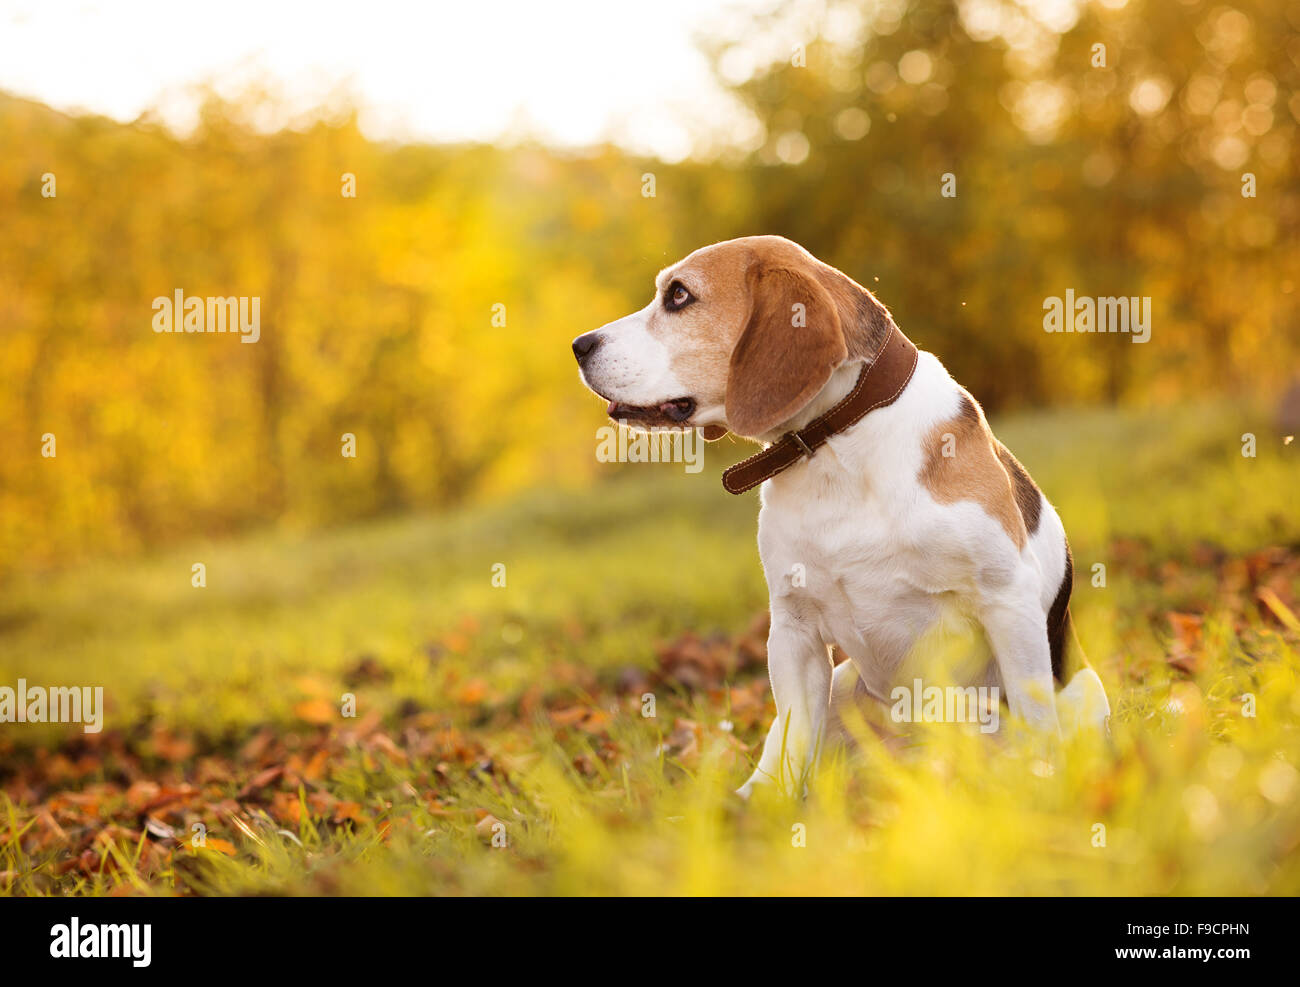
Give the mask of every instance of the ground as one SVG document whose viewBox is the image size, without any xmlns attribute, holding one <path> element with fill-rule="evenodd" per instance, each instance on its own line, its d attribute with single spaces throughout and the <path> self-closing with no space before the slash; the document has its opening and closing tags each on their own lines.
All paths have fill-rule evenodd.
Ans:
<svg viewBox="0 0 1300 987">
<path fill-rule="evenodd" d="M 747 776 L 771 713 L 763 640 L 765 597 L 754 540 L 756 498 L 725 495 L 713 467 L 693 476 L 678 466 L 610 465 L 611 480 L 593 488 L 545 491 L 430 518 L 399 519 L 310 534 L 287 523 L 275 532 L 24 578 L 0 589 L 0 684 L 104 685 L 107 711 L 101 734 L 72 725 L 0 724 L 0 892 L 11 894 L 435 893 L 1294 894 L 1300 891 L 1300 620 L 1300 518 L 1295 507 L 1298 450 L 1245 409 L 1221 405 L 1153 412 L 1067 411 L 994 423 L 1061 512 L 1075 552 L 1078 635 L 1112 696 L 1112 745 L 1079 742 L 1055 762 L 957 728 L 935 727 L 898 738 L 864 737 L 855 755 L 830 758 L 805 800 L 740 802 L 730 792 Z M 1257 432 L 1258 456 L 1242 456 L 1242 433 Z M 206 587 L 191 586 L 193 563 L 206 565 Z"/>
</svg>

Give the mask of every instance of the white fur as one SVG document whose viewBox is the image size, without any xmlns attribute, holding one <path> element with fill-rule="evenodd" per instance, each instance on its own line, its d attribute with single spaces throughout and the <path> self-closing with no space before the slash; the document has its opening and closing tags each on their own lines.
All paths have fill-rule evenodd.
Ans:
<svg viewBox="0 0 1300 987">
<path fill-rule="evenodd" d="M 643 309 L 601 327 L 602 343 L 582 370 L 583 378 L 590 388 L 607 399 L 634 406 L 650 406 L 685 395 L 689 391 L 670 369 L 670 348 L 650 333 L 648 327 L 650 313 L 659 303 L 657 299 Z"/>
</svg>

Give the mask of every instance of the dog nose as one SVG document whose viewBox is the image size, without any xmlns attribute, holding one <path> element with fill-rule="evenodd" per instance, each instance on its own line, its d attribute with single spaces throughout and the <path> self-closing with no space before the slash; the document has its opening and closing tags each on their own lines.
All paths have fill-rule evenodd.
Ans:
<svg viewBox="0 0 1300 987">
<path fill-rule="evenodd" d="M 602 340 L 597 330 L 578 336 L 571 345 L 575 356 L 580 365 L 595 351 Z"/>
</svg>

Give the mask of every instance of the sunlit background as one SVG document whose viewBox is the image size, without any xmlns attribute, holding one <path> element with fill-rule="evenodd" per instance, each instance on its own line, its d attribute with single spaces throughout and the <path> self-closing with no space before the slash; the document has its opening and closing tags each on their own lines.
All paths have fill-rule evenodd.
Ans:
<svg viewBox="0 0 1300 987">
<path fill-rule="evenodd" d="M 752 3 L 472 4 L 7 4 L 0 15 L 0 376 L 0 568 L 10 570 L 235 531 L 273 521 L 310 526 L 590 480 L 605 470 L 592 455 L 600 405 L 577 386 L 567 344 L 573 336 L 645 303 L 656 269 L 702 244 L 745 233 L 785 233 L 873 289 L 920 345 L 934 350 L 992 411 L 1041 406 L 1171 403 L 1211 391 L 1274 400 L 1295 368 L 1300 8 L 1283 0 L 1017 3 L 1008 0 Z M 180 289 L 191 295 L 260 296 L 263 327 L 259 343 L 153 334 L 151 300 Z M 1152 297 L 1152 339 L 1049 335 L 1042 330 L 1043 298 L 1075 294 Z M 38 454 L 45 433 L 78 468 L 49 470 Z M 358 436 L 358 459 L 340 460 L 341 434 Z M 357 197 L 343 196 L 343 175 L 355 175 Z M 941 196 L 943 175 L 954 176 L 956 197 Z"/>
<path fill-rule="evenodd" d="M 580 146 L 615 140 L 629 148 L 676 160 L 685 156 L 702 133 L 734 125 L 738 106 L 715 80 L 697 39 L 747 19 L 744 6 L 725 0 L 663 0 L 652 5 L 571 0 L 542 4 L 497 0 L 469 4 L 400 2 L 299 4 L 239 2 L 211 6 L 131 0 L 123 3 L 14 3 L 0 17 L 0 87 L 68 111 L 92 111 L 125 123 L 142 117 L 161 120 L 179 132 L 190 132 L 197 122 L 196 89 L 205 87 L 234 100 L 254 86 L 273 92 L 277 101 L 255 120 L 260 129 L 274 129 L 327 108 L 357 107 L 360 129 L 369 138 L 443 142 L 533 138 L 557 145 Z"/>
</svg>

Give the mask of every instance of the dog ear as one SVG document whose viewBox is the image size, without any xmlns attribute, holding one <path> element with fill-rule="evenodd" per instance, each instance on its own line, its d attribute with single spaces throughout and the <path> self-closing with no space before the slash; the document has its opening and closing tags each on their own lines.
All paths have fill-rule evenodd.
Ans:
<svg viewBox="0 0 1300 987">
<path fill-rule="evenodd" d="M 731 355 L 724 407 L 730 430 L 745 437 L 761 436 L 798 413 L 826 384 L 833 370 L 848 357 L 841 319 L 831 296 L 819 280 L 809 274 L 789 268 L 757 268 L 749 272 L 750 317 Z"/>
</svg>

